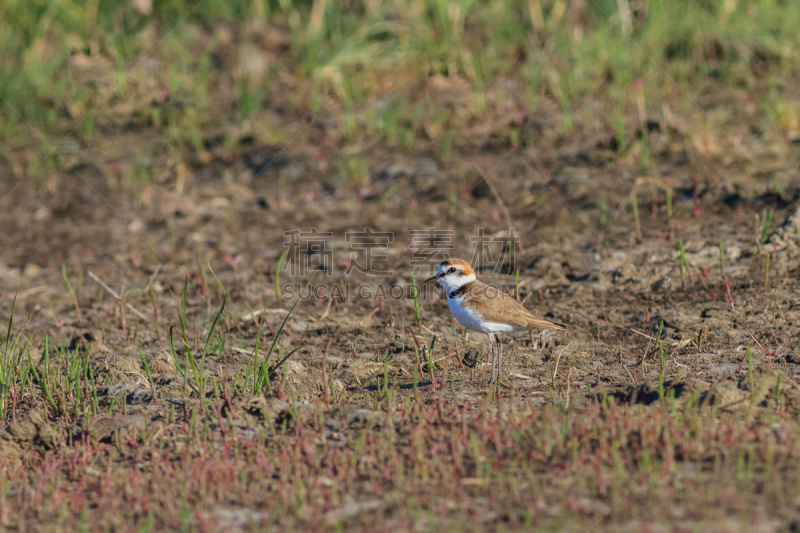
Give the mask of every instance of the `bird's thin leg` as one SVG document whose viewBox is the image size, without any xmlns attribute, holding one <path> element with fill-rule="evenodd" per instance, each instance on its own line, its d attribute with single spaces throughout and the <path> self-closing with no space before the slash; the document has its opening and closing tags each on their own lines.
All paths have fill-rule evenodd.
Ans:
<svg viewBox="0 0 800 533">
<path fill-rule="evenodd" d="M 495 340 L 494 345 L 494 352 L 492 355 L 492 364 L 494 368 L 494 381 L 496 381 L 500 378 L 500 374 L 497 370 L 497 365 L 500 361 L 497 358 L 497 343 Z"/>
<path fill-rule="evenodd" d="M 497 380 L 502 376 L 502 346 L 498 335 L 494 334 L 495 340 L 496 351 L 497 365 Z"/>
<path fill-rule="evenodd" d="M 491 375 L 489 383 L 492 384 L 496 381 L 497 377 L 496 369 L 497 361 L 496 347 L 493 335 L 489 335 L 490 345 L 490 349 L 492 353 L 492 358 Z"/>
</svg>

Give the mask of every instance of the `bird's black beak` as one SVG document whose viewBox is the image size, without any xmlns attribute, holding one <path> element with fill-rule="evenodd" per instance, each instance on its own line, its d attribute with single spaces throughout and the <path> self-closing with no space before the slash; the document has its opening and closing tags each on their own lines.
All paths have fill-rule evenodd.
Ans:
<svg viewBox="0 0 800 533">
<path fill-rule="evenodd" d="M 423 283 L 424 284 L 438 280 L 441 276 L 442 278 L 442 274 L 437 274 L 425 280 Z"/>
</svg>

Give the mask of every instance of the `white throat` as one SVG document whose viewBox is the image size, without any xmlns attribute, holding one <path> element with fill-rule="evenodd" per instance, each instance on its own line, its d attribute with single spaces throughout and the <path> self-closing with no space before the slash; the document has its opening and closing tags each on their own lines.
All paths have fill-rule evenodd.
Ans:
<svg viewBox="0 0 800 533">
<path fill-rule="evenodd" d="M 453 291 L 461 287 L 466 284 L 476 280 L 475 274 L 464 276 L 455 273 L 453 274 L 446 275 L 438 279 L 438 283 L 443 287 L 448 296 Z"/>
</svg>

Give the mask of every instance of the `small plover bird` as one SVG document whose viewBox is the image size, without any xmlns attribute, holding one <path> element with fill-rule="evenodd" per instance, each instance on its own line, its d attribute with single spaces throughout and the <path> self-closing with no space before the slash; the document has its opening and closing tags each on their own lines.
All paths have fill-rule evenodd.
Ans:
<svg viewBox="0 0 800 533">
<path fill-rule="evenodd" d="M 485 334 L 489 337 L 493 355 L 490 383 L 494 383 L 500 377 L 502 361 L 502 350 L 498 334 L 506 332 L 527 331 L 535 328 L 565 330 L 567 326 L 534 315 L 516 300 L 495 288 L 477 280 L 474 271 L 467 262 L 459 259 L 447 259 L 439 265 L 437 274 L 427 279 L 424 283 L 437 281 L 446 291 L 450 311 L 459 323 L 471 330 Z"/>
</svg>

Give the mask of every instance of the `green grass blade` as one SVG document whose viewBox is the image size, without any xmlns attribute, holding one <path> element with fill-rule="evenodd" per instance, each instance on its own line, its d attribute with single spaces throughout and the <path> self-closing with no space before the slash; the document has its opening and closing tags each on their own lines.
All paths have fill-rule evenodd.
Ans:
<svg viewBox="0 0 800 533">
<path fill-rule="evenodd" d="M 173 337 L 173 329 L 178 329 L 173 324 L 169 329 L 168 336 L 170 351 L 171 354 L 176 367 L 176 369 L 183 379 L 198 396 L 200 396 L 200 391 L 193 385 L 187 379 L 185 374 L 178 361 L 176 353 L 174 348 Z"/>
<path fill-rule="evenodd" d="M 257 390 L 265 383 L 265 379 L 274 374 L 268 371 L 268 362 L 273 351 L 288 321 L 301 298 L 298 296 L 275 335 L 275 337 L 266 356 L 259 369 L 254 386 L 255 390 Z M 311 284 L 316 273 L 316 271 L 309 281 L 307 287 Z M 293 354 L 297 350 L 293 350 L 289 355 Z M 279 363 L 282 364 L 286 357 Z"/>
<path fill-rule="evenodd" d="M 210 342 L 216 327 L 219 322 L 222 315 L 225 309 L 227 296 L 223 295 L 223 298 L 221 306 L 213 322 L 206 339 L 204 345 L 202 354 L 204 358 L 207 354 L 207 348 Z"/>
<path fill-rule="evenodd" d="M 12 303 L 10 312 L 10 316 L 7 331 L 5 345 L 7 353 L 11 336 L 11 333 L 16 301 L 19 291 L 19 278 L 17 275 L 17 286 L 14 297 Z"/>
<path fill-rule="evenodd" d="M 269 369 L 268 378 L 271 382 L 277 374 L 277 371 L 293 354 L 302 349 L 307 348 L 307 346 L 302 346 L 296 348 L 292 350 L 275 364 L 274 366 Z"/>
</svg>

